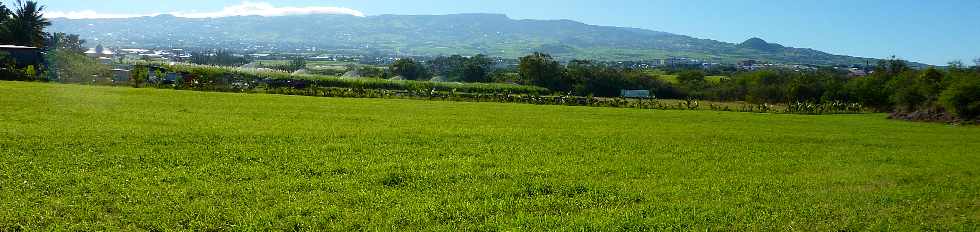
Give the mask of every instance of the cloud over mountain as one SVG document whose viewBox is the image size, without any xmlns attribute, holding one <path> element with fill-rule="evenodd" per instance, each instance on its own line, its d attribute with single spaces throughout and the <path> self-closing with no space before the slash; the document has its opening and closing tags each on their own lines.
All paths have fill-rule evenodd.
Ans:
<svg viewBox="0 0 980 232">
<path fill-rule="evenodd" d="M 236 16 L 265 16 L 269 17 L 274 16 L 300 15 L 321 14 L 328 14 L 351 15 L 361 17 L 365 17 L 364 13 L 354 9 L 339 7 L 320 6 L 298 7 L 277 7 L 269 3 L 261 2 L 244 2 L 240 4 L 226 7 L 219 11 L 205 12 L 166 12 L 147 14 L 133 14 L 101 13 L 90 10 L 63 12 L 65 11 L 54 11 L 46 13 L 44 17 L 51 18 L 90 19 L 128 18 L 169 14 L 179 17 L 188 18 L 216 18 Z"/>
<path fill-rule="evenodd" d="M 57 18 L 80 19 L 103 19 L 126 18 L 130 18 L 146 16 L 153 16 L 159 14 L 148 14 L 144 15 L 136 14 L 127 14 L 105 13 L 99 13 L 95 11 L 91 10 L 85 10 L 81 11 L 71 11 L 67 12 L 59 11 L 52 11 L 44 13 L 44 17 L 49 18 Z"/>
</svg>

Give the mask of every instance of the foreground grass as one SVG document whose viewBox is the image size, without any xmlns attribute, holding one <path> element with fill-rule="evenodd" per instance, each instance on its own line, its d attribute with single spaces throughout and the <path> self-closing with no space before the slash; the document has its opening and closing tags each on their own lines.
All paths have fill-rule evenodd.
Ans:
<svg viewBox="0 0 980 232">
<path fill-rule="evenodd" d="M 980 128 L 885 120 L 883 115 L 802 116 L 698 111 L 671 111 L 375 99 L 342 99 L 268 95 L 252 95 L 28 83 L 0 82 L 0 230 L 28 229 L 47 230 L 171 230 L 326 229 L 330 230 L 461 229 L 499 230 L 578 229 L 624 230 L 661 229 L 810 230 L 977 230 L 980 211 Z"/>
</svg>

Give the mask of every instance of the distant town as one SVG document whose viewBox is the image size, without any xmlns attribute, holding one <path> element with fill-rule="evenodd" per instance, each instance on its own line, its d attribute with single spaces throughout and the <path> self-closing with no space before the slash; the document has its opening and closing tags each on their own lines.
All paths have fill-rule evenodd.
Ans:
<svg viewBox="0 0 980 232">
<path fill-rule="evenodd" d="M 387 66 L 402 58 L 411 58 L 423 61 L 434 59 L 438 56 L 420 56 L 384 55 L 380 54 L 366 55 L 346 49 L 325 50 L 312 47 L 301 49 L 297 48 L 290 52 L 254 52 L 267 47 L 261 46 L 251 46 L 246 49 L 232 50 L 193 48 L 147 48 L 125 47 L 106 47 L 98 45 L 89 49 L 84 53 L 89 57 L 97 59 L 104 64 L 111 64 L 115 61 L 122 60 L 140 60 L 164 62 L 189 62 L 196 56 L 216 56 L 216 51 L 231 52 L 232 56 L 255 61 L 283 61 L 301 58 L 310 61 L 324 61 L 354 63 L 366 65 Z M 640 69 L 678 68 L 689 69 L 695 68 L 710 69 L 729 69 L 745 71 L 751 71 L 765 69 L 778 69 L 800 71 L 811 71 L 822 67 L 817 65 L 775 63 L 756 60 L 744 60 L 731 64 L 704 61 L 695 58 L 677 57 L 672 58 L 622 61 L 597 61 L 605 65 L 621 68 Z M 834 69 L 847 71 L 850 76 L 865 76 L 873 72 L 873 65 L 869 59 L 868 65 L 834 66 Z M 520 60 L 515 58 L 491 57 L 498 68 L 512 68 L 518 66 Z"/>
</svg>

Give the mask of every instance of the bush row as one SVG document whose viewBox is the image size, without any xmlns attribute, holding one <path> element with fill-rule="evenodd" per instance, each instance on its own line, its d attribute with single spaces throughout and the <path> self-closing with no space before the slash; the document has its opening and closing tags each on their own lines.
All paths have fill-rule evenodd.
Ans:
<svg viewBox="0 0 980 232">
<path fill-rule="evenodd" d="M 134 72 L 133 80 L 137 82 L 144 80 L 152 84 L 170 84 L 182 89 L 193 89 L 211 91 L 223 91 L 246 90 L 254 88 L 273 88 L 289 87 L 299 89 L 310 87 L 329 87 L 359 89 L 398 90 L 413 91 L 451 91 L 473 93 L 496 94 L 523 94 L 542 95 L 549 94 L 550 90 L 542 87 L 496 83 L 458 83 L 400 80 L 390 80 L 370 78 L 345 78 L 315 75 L 297 75 L 277 71 L 184 64 L 166 64 L 136 63 L 132 70 L 146 70 L 146 72 Z"/>
<path fill-rule="evenodd" d="M 361 89 L 322 87 L 296 88 L 282 87 L 265 90 L 264 93 L 292 95 L 327 97 L 408 99 L 474 102 L 518 103 L 523 104 L 577 106 L 650 109 L 673 110 L 703 110 L 741 112 L 770 113 L 805 114 L 849 114 L 867 112 L 860 104 L 850 104 L 842 103 L 826 104 L 796 103 L 790 106 L 781 106 L 766 104 L 752 104 L 748 103 L 732 104 L 720 104 L 710 103 L 704 104 L 696 100 L 677 101 L 650 99 L 636 99 L 566 96 L 517 95 L 513 94 L 488 94 L 432 91 L 428 92 L 408 91 L 397 91 L 373 89 Z"/>
</svg>

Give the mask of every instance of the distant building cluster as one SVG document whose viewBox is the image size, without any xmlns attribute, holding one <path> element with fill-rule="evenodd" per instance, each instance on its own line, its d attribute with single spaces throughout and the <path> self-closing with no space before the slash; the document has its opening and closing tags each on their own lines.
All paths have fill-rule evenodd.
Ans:
<svg viewBox="0 0 980 232">
<path fill-rule="evenodd" d="M 393 64 L 396 60 L 407 57 L 413 58 L 422 62 L 436 58 L 429 56 L 411 56 L 390 54 L 384 55 L 376 53 L 367 56 L 357 49 L 319 49 L 315 47 L 295 48 L 293 52 L 254 52 L 258 51 L 274 51 L 281 48 L 273 45 L 250 45 L 244 50 L 231 50 L 235 57 L 245 57 L 256 60 L 288 60 L 302 57 L 311 61 L 345 62 L 384 66 Z M 782 64 L 750 59 L 740 61 L 733 64 L 685 57 L 668 57 L 670 58 L 627 61 L 595 61 L 612 67 L 635 69 L 688 69 L 697 68 L 710 69 L 715 68 L 750 71 L 768 69 L 778 69 L 800 71 L 808 71 L 817 70 L 818 66 L 795 64 Z M 85 51 L 86 55 L 105 64 L 112 64 L 114 60 L 122 59 L 173 62 L 186 62 L 191 61 L 194 55 L 214 55 L 216 51 L 196 49 L 197 53 L 191 52 L 181 48 L 107 48 L 99 45 Z M 867 67 L 842 67 L 834 67 L 852 77 L 866 76 L 872 73 Z M 520 60 L 515 58 L 492 57 L 496 68 L 516 68 Z M 5 48 L 8 50 L 16 48 Z"/>
<path fill-rule="evenodd" d="M 189 53 L 185 53 L 183 49 L 154 49 L 156 50 L 135 48 L 117 49 L 106 48 L 101 45 L 99 45 L 93 48 L 89 48 L 85 53 L 89 58 L 97 59 L 102 63 L 107 64 L 111 64 L 113 60 L 118 59 L 148 60 L 157 61 L 173 61 L 177 62 L 182 61 L 186 61 L 192 57 Z"/>
</svg>

